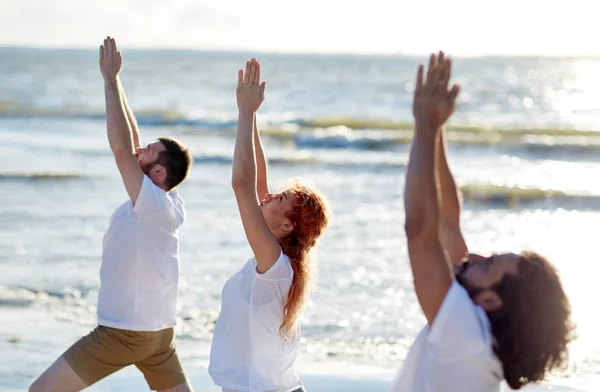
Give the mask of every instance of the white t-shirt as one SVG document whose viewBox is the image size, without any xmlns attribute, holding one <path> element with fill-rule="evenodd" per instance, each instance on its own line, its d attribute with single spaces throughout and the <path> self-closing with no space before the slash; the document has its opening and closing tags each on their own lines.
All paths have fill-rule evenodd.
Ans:
<svg viewBox="0 0 600 392">
<path fill-rule="evenodd" d="M 134 331 L 155 331 L 175 326 L 176 308 L 178 293 L 179 265 L 179 241 L 177 231 L 185 219 L 184 203 L 179 197 L 177 191 L 173 190 L 167 193 L 152 182 L 145 174 L 135 207 L 129 200 L 117 208 L 110 218 L 109 226 L 104 236 L 97 315 L 99 325 Z"/>
<path fill-rule="evenodd" d="M 407 356 L 398 377 L 392 386 L 392 392 L 490 392 L 499 391 L 503 375 L 502 365 L 493 352 L 493 339 L 488 318 L 483 309 L 475 305 L 464 288 L 455 281 L 446 295 L 431 328 L 425 326 L 416 339 Z"/>
<path fill-rule="evenodd" d="M 227 390 L 250 392 L 290 392 L 303 386 L 293 367 L 296 358 L 300 337 L 300 327 L 296 328 L 296 334 L 284 339 L 279 331 L 283 316 L 283 311 L 293 279 L 293 271 L 288 257 L 282 253 L 275 264 L 264 274 L 257 273 L 255 258 L 251 258 L 240 271 L 233 275 L 223 287 L 221 311 L 215 326 L 210 357 L 209 373 L 215 384 Z"/>
</svg>

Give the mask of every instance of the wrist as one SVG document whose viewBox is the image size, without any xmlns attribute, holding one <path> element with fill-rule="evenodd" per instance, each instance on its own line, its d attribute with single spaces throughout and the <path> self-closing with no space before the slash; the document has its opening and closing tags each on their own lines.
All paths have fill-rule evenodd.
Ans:
<svg viewBox="0 0 600 392">
<path fill-rule="evenodd" d="M 104 79 L 106 89 L 107 88 L 118 88 L 118 77 L 116 76 L 114 77 L 105 77 Z"/>
<path fill-rule="evenodd" d="M 438 121 L 430 116 L 415 116 L 415 126 L 431 128 L 439 129 L 440 128 L 445 124 L 441 123 L 440 125 L 439 121 Z"/>
<path fill-rule="evenodd" d="M 415 138 L 417 137 L 426 139 L 430 139 L 435 140 L 440 133 L 441 133 L 442 125 L 438 125 L 434 122 L 422 121 L 415 121 Z"/>
<path fill-rule="evenodd" d="M 254 119 L 255 114 L 256 112 L 250 109 L 244 108 L 239 108 L 239 116 L 246 118 L 253 119 Z"/>
</svg>

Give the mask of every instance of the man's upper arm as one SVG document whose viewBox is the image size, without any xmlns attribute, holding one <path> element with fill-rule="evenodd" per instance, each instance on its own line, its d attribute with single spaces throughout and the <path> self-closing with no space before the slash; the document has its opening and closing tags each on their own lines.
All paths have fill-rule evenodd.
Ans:
<svg viewBox="0 0 600 392">
<path fill-rule="evenodd" d="M 132 152 L 125 149 L 115 149 L 113 152 L 116 162 L 122 178 L 127 192 L 134 206 L 137 201 L 143 182 L 144 174 L 138 162 L 136 157 Z"/>
<path fill-rule="evenodd" d="M 442 246 L 448 254 L 451 264 L 458 264 L 462 263 L 464 258 L 469 251 L 459 224 L 447 222 L 443 220 L 441 221 L 439 231 L 440 239 Z"/>
<path fill-rule="evenodd" d="M 437 232 L 437 228 L 427 228 L 416 233 L 412 233 L 410 228 L 407 227 L 407 237 L 409 257 L 413 274 L 415 289 L 419 303 L 427 320 L 429 325 L 432 325 L 436 316 L 453 281 L 453 276 L 445 253 L 441 245 Z"/>
</svg>

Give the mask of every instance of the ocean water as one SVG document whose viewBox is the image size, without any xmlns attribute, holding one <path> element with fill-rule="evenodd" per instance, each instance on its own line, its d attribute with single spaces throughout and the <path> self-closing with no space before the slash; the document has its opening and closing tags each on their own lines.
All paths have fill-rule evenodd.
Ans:
<svg viewBox="0 0 600 392">
<path fill-rule="evenodd" d="M 346 376 L 352 378 L 352 370 L 368 364 L 393 377 L 424 320 L 414 294 L 404 238 L 402 193 L 410 140 L 412 87 L 417 64 L 425 59 L 410 57 L 266 55 L 258 55 L 267 85 L 266 100 L 259 113 L 273 189 L 290 177 L 301 177 L 319 186 L 329 199 L 335 216 L 315 255 L 319 273 L 316 289 L 303 320 L 303 362 L 333 367 L 350 362 Z M 0 386 L 6 390 L 23 388 L 82 331 L 94 326 L 102 237 L 112 210 L 127 198 L 106 140 L 103 87 L 95 51 L 0 48 L 0 201 L 0 311 L 9 322 L 2 327 L 5 351 L 26 360 L 12 361 L 0 351 Z M 580 338 L 573 344 L 570 369 L 550 379 L 557 385 L 573 385 L 594 392 L 600 371 L 600 322 L 593 315 L 597 296 L 596 277 L 600 271 L 596 248 L 600 206 L 600 134 L 600 82 L 599 59 L 507 58 L 455 58 L 454 77 L 463 87 L 457 112 L 449 128 L 451 166 L 465 195 L 463 226 L 469 246 L 479 252 L 534 249 L 549 257 L 556 264 L 572 304 Z M 226 279 L 242 265 L 250 254 L 229 183 L 237 114 L 235 100 L 236 71 L 250 54 L 171 51 L 125 51 L 122 79 L 128 98 L 138 118 L 143 143 L 163 135 L 175 136 L 191 148 L 195 161 L 190 178 L 179 189 L 186 203 L 189 219 L 181 230 L 181 286 L 178 330 L 188 372 L 206 372 L 193 365 L 198 358 L 205 358 L 220 304 L 220 291 Z M 36 346 L 45 348 L 42 356 L 21 336 L 28 337 L 45 322 L 28 316 L 34 311 L 61 323 L 52 333 L 36 333 Z"/>
</svg>

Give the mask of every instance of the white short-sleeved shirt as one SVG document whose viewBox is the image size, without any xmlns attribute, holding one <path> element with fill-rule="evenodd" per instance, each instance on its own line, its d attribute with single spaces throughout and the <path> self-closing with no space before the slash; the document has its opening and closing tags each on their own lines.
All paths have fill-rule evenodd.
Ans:
<svg viewBox="0 0 600 392">
<path fill-rule="evenodd" d="M 155 331 L 175 326 L 176 308 L 178 293 L 179 265 L 179 241 L 177 231 L 185 219 L 184 204 L 176 190 L 166 192 L 154 184 L 145 174 L 143 182 L 135 205 L 129 200 L 117 208 L 110 218 L 109 226 L 104 236 L 97 315 L 99 325 L 134 331 Z"/>
<path fill-rule="evenodd" d="M 484 310 L 473 303 L 467 292 L 456 280 L 446 295 L 431 328 L 425 326 L 416 339 L 405 360 L 402 368 L 392 387 L 392 392 L 490 392 L 499 391 L 503 375 L 502 365 L 493 352 L 493 339 L 488 318 Z"/>
<path fill-rule="evenodd" d="M 293 279 L 293 271 L 288 257 L 282 253 L 275 264 L 264 274 L 257 273 L 256 258 L 251 258 L 240 271 L 233 275 L 226 283 L 222 291 L 222 301 L 221 310 L 215 326 L 210 357 L 209 373 L 215 384 L 227 390 L 255 392 L 288 392 L 299 389 L 302 385 L 293 367 L 296 358 L 300 337 L 300 327 L 296 328 L 296 334 L 284 339 L 279 331 L 283 318 L 283 311 Z"/>
</svg>

